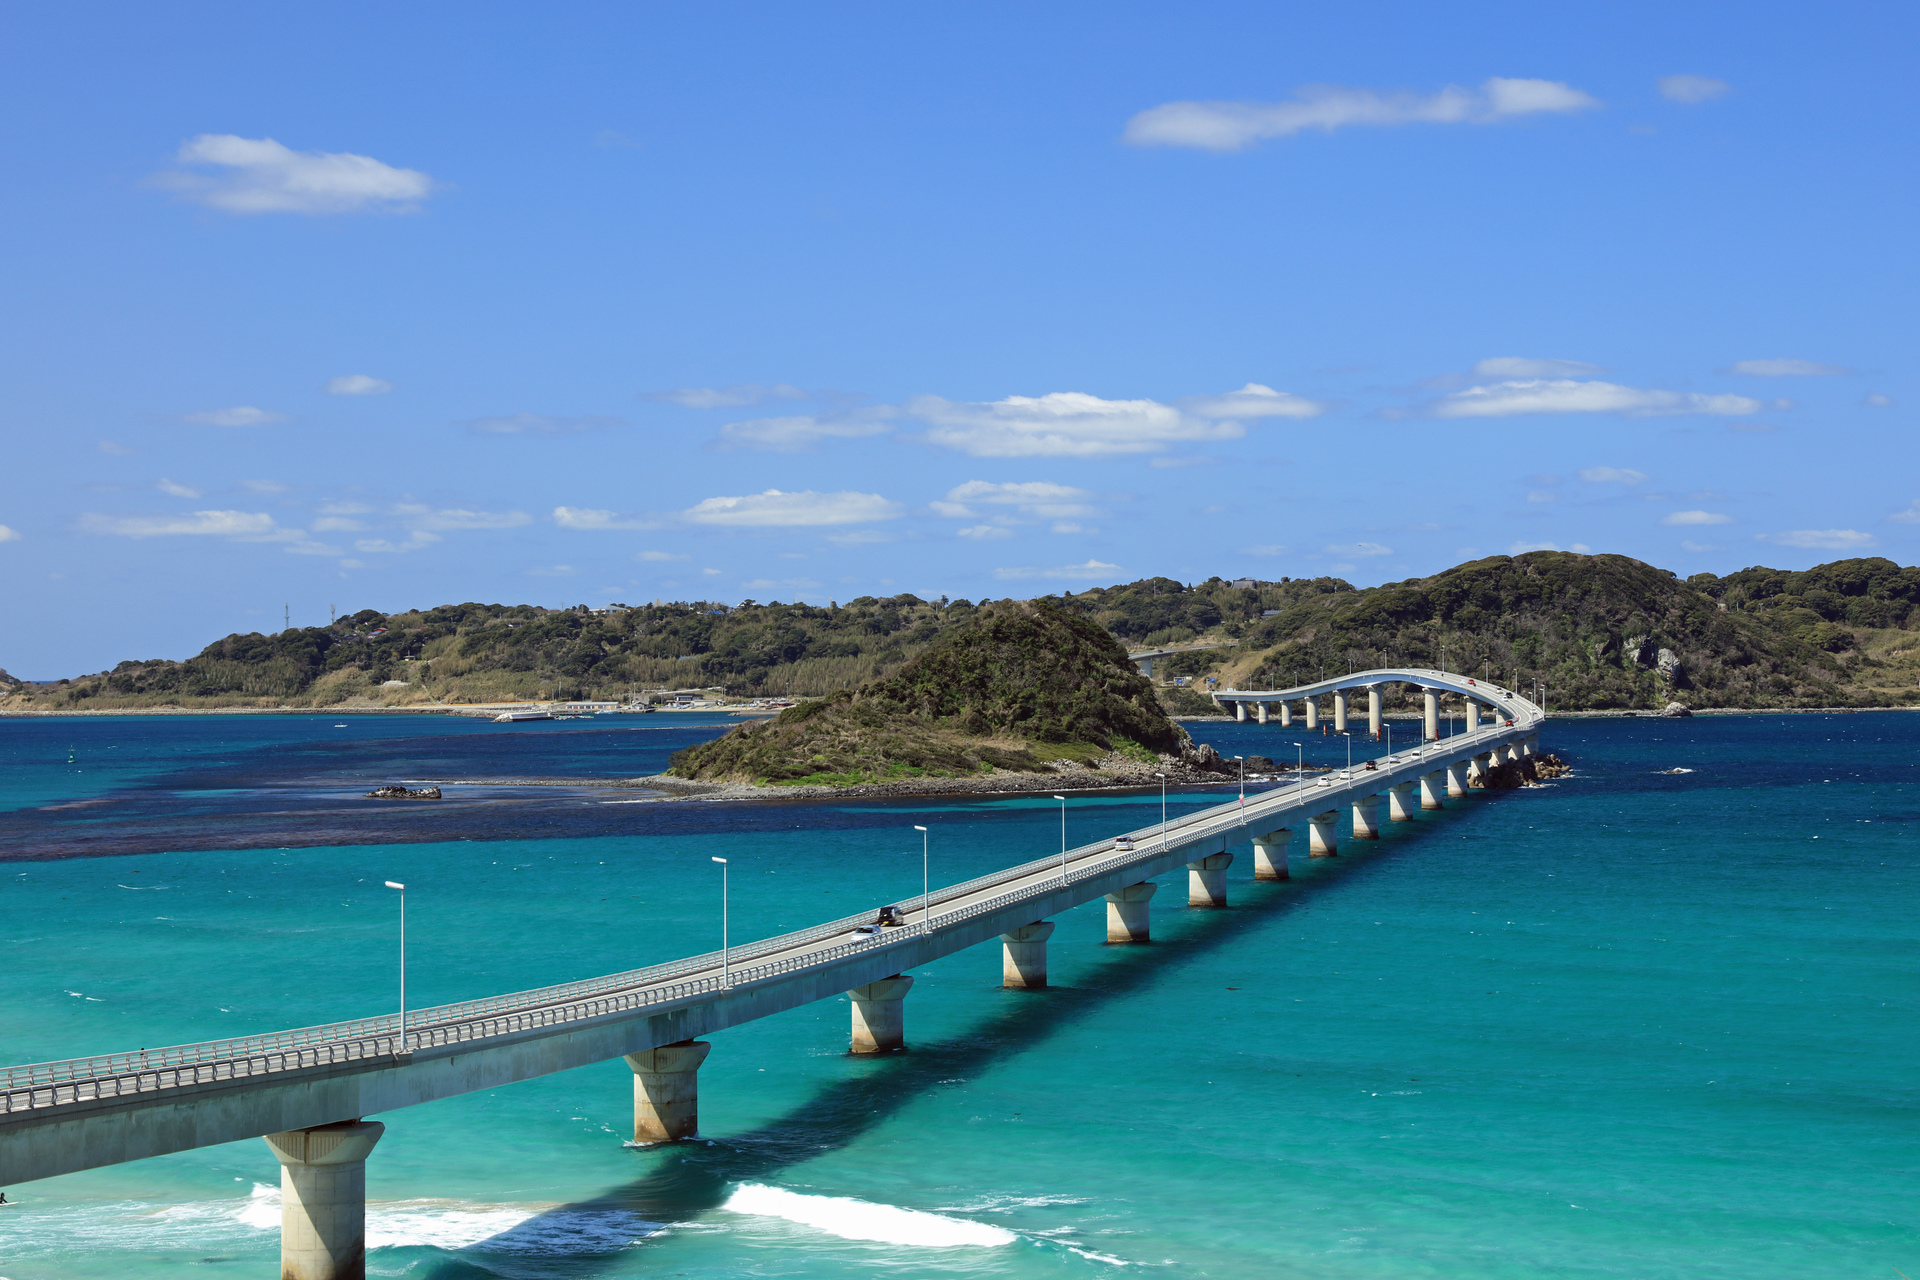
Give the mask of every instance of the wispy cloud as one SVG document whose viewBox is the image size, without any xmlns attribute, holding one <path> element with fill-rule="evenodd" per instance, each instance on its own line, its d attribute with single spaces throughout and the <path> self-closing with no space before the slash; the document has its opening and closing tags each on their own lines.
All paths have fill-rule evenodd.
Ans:
<svg viewBox="0 0 1920 1280">
<path fill-rule="evenodd" d="M 1756 535 L 1756 539 L 1777 545 L 1808 549 L 1833 550 L 1854 550 L 1874 546 L 1878 540 L 1871 534 L 1851 529 L 1828 529 L 1824 530 L 1794 530 L 1771 534 Z"/>
<path fill-rule="evenodd" d="M 1900 523 L 1920 524 L 1920 499 L 1916 499 L 1908 508 L 1894 513 L 1886 518 L 1890 521 Z"/>
<path fill-rule="evenodd" d="M 1047 568 L 1021 567 L 995 569 L 995 577 L 1002 580 L 1039 579 L 1072 580 L 1079 581 L 1109 579 L 1120 573 L 1119 566 L 1090 559 L 1086 563 Z"/>
<path fill-rule="evenodd" d="M 1795 358 L 1768 358 L 1736 361 L 1723 372 L 1733 374 L 1750 376 L 1771 377 L 1850 376 L 1858 371 L 1849 367 Z"/>
<path fill-rule="evenodd" d="M 1483 359 L 1474 364 L 1473 376 L 1485 378 L 1514 379 L 1572 377 L 1581 377 L 1605 372 L 1602 367 L 1582 361 L 1552 358 L 1533 358 L 1508 356 Z"/>
<path fill-rule="evenodd" d="M 1639 485 L 1647 480 L 1646 474 L 1633 469 L 1604 466 L 1583 468 L 1578 474 L 1581 480 L 1588 483 L 1615 483 L 1631 486 Z"/>
<path fill-rule="evenodd" d="M 931 504 L 937 513 L 954 518 L 976 518 L 979 513 L 972 509 L 974 505 L 1013 507 L 1025 515 L 1039 519 L 1056 519 L 1095 515 L 1098 510 L 1087 500 L 1094 496 L 1086 490 L 1044 481 L 999 483 L 974 479 L 948 490 L 945 501 Z"/>
<path fill-rule="evenodd" d="M 1760 401 L 1737 395 L 1715 395 L 1629 387 L 1608 382 L 1565 379 L 1527 379 L 1476 386 L 1440 399 L 1430 408 L 1434 416 L 1445 418 L 1504 417 L 1524 414 L 1607 413 L 1633 417 L 1684 414 L 1742 415 L 1756 413 L 1763 407 Z"/>
<path fill-rule="evenodd" d="M 531 568 L 524 572 L 530 576 L 557 577 L 568 577 L 577 575 L 579 571 L 571 565 L 556 565 Z"/>
<path fill-rule="evenodd" d="M 492 512 L 463 509 L 425 509 L 409 506 L 396 509 L 409 518 L 409 524 L 415 529 L 435 531 L 494 529 L 520 527 L 531 523 L 532 516 L 520 511 Z"/>
<path fill-rule="evenodd" d="M 1872 393 L 1864 397 L 1862 403 L 1867 407 L 1885 408 L 1894 407 L 1896 403 L 1892 398 L 1884 394 Z"/>
<path fill-rule="evenodd" d="M 722 388 L 690 387 L 651 393 L 646 398 L 692 408 L 701 409 L 746 407 L 775 400 L 806 400 L 811 398 L 808 392 L 796 386 L 783 383 L 770 385 L 739 384 Z"/>
<path fill-rule="evenodd" d="M 1180 408 L 1195 416 L 1213 419 L 1283 418 L 1305 419 L 1317 416 L 1326 410 L 1325 404 L 1289 393 L 1278 391 L 1266 385 L 1250 382 L 1239 390 L 1218 395 L 1185 397 L 1178 402 Z"/>
<path fill-rule="evenodd" d="M 1362 541 L 1350 544 L 1329 545 L 1322 549 L 1326 554 L 1350 557 L 1374 557 L 1394 554 L 1392 548 L 1376 543 Z"/>
<path fill-rule="evenodd" d="M 224 409 L 183 415 L 182 420 L 196 424 L 227 427 L 249 427 L 267 425 L 288 421 L 287 415 L 262 409 L 249 405 L 242 405 Z"/>
<path fill-rule="evenodd" d="M 196 499 L 202 496 L 200 491 L 163 477 L 156 483 L 155 488 L 168 495 L 187 499 Z"/>
<path fill-rule="evenodd" d="M 956 531 L 958 537 L 976 540 L 999 540 L 1014 537 L 1014 530 L 1006 526 L 981 524 L 962 528 Z"/>
<path fill-rule="evenodd" d="M 771 452 L 796 452 L 814 449 L 822 440 L 871 437 L 891 432 L 891 409 L 875 408 L 834 416 L 797 415 L 749 420 L 725 424 L 719 429 L 723 445 L 751 448 Z"/>
<path fill-rule="evenodd" d="M 369 396 L 389 393 L 395 385 L 388 381 L 362 374 L 334 376 L 325 385 L 325 390 L 328 394 L 340 396 Z"/>
<path fill-rule="evenodd" d="M 996 402 L 953 402 L 934 396 L 917 397 L 906 406 L 909 414 L 929 425 L 928 440 L 979 457 L 1089 457 L 1157 451 L 1173 443 L 1241 438 L 1246 432 L 1236 421 L 1208 421 L 1153 400 L 1108 400 L 1080 392 L 1056 392 L 1037 397 L 1011 396 Z"/>
<path fill-rule="evenodd" d="M 559 417 L 528 413 L 515 414 L 477 418 L 464 422 L 468 429 L 481 434 L 504 435 L 538 435 L 547 436 L 577 434 L 624 424 L 621 419 L 602 416 Z"/>
<path fill-rule="evenodd" d="M 1563 549 L 1558 544 L 1548 541 L 1516 541 L 1507 548 L 1507 555 L 1518 555 L 1534 551 L 1559 551 Z M 1582 543 L 1574 543 L 1564 549 L 1579 554 L 1590 554 L 1592 548 Z"/>
<path fill-rule="evenodd" d="M 1672 513 L 1662 518 L 1661 523 L 1670 526 L 1698 526 L 1727 524 L 1732 522 L 1732 517 L 1726 514 L 1709 512 L 1704 510 L 1689 510 Z"/>
<path fill-rule="evenodd" d="M 655 550 L 644 550 L 634 553 L 633 559 L 644 562 L 658 563 L 662 562 L 683 561 L 690 558 L 685 555 L 681 555 Z"/>
<path fill-rule="evenodd" d="M 6 525 L 0 525 L 0 543 L 5 543 L 20 540 L 22 536 L 19 532 Z"/>
<path fill-rule="evenodd" d="M 1675 74 L 1661 77 L 1656 83 L 1660 94 L 1668 100 L 1689 105 L 1702 103 L 1724 96 L 1731 88 L 1726 81 L 1696 74 Z"/>
<path fill-rule="evenodd" d="M 268 213 L 330 214 L 364 212 L 412 212 L 430 195 L 434 184 L 426 173 L 391 166 L 361 154 L 295 151 L 270 138 L 248 139 L 234 135 L 202 134 L 182 145 L 175 159 L 185 168 L 160 175 L 155 181 L 186 198 L 229 213 L 246 215 Z"/>
<path fill-rule="evenodd" d="M 1541 113 L 1569 113 L 1600 107 L 1599 100 L 1564 83 L 1545 80 L 1492 77 L 1475 90 L 1450 85 L 1434 93 L 1392 92 L 1331 85 L 1305 86 L 1296 90 L 1293 101 L 1273 103 L 1206 101 L 1174 101 L 1140 112 L 1128 122 L 1122 139 L 1132 145 L 1188 147 L 1219 152 L 1237 151 L 1263 139 L 1288 137 L 1311 129 L 1329 133 L 1344 127 L 1416 124 L 1488 124 Z"/>
<path fill-rule="evenodd" d="M 133 448 L 110 441 L 101 440 L 95 447 L 97 451 L 103 454 L 111 456 L 132 456 L 138 451 Z"/>
<path fill-rule="evenodd" d="M 594 531 L 639 530 L 660 528 L 660 521 L 641 516 L 625 515 L 609 510 L 578 508 L 560 506 L 553 509 L 552 518 L 555 524 L 568 529 Z"/>
<path fill-rule="evenodd" d="M 166 536 L 208 536 L 262 538 L 280 532 L 270 514 L 229 510 L 210 510 L 175 516 L 110 516 L 88 513 L 81 518 L 81 528 L 88 532 L 102 535 L 135 538 Z"/>
<path fill-rule="evenodd" d="M 894 519 L 905 513 L 902 505 L 878 495 L 853 492 L 822 493 L 813 491 L 787 492 L 770 489 L 758 495 L 726 496 L 707 498 L 682 514 L 691 523 L 735 527 L 798 527 L 843 525 Z"/>
<path fill-rule="evenodd" d="M 438 534 L 415 528 L 404 541 L 396 542 L 386 539 L 368 539 L 356 541 L 354 545 L 357 551 L 375 554 L 402 554 L 418 550 L 438 543 L 443 540 Z"/>
</svg>

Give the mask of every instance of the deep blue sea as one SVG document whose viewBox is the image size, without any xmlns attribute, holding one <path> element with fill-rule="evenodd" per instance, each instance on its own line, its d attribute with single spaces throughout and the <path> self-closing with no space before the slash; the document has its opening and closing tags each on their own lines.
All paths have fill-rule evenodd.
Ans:
<svg viewBox="0 0 1920 1280">
<path fill-rule="evenodd" d="M 1920 1275 L 1917 928 L 1920 870 L 1920 715 L 1551 721 L 1541 743 L 1575 765 L 1573 777 L 1525 791 L 1476 795 L 1262 885 L 1241 848 L 1225 911 L 1185 909 L 1183 876 L 1164 876 L 1150 947 L 1106 947 L 1100 903 L 1059 916 L 1046 992 L 1004 992 L 995 944 L 916 970 L 905 1055 L 849 1058 L 847 1004 L 833 1000 L 715 1035 L 701 1078 L 701 1141 L 631 1149 L 631 1072 L 619 1061 L 394 1113 L 368 1166 L 370 1275 L 418 1277 L 1192 1277 L 1479 1280 L 1545 1276 L 1773 1280 Z M 262 1031 L 390 1010 L 397 1001 L 397 904 L 384 879 L 408 883 L 410 1001 L 418 1006 L 610 972 L 718 945 L 719 888 L 711 855 L 731 858 L 733 938 L 758 937 L 910 896 L 921 883 L 916 823 L 930 826 L 936 884 L 1056 850 L 1059 814 L 1052 800 L 688 802 L 592 785 L 660 770 L 671 751 L 725 729 L 718 718 L 657 715 L 509 726 L 442 717 L 207 716 L 0 720 L 0 1056 L 17 1063 Z M 276 1273 L 279 1166 L 255 1140 L 5 1189 L 18 1207 L 0 1209 L 0 1275 L 16 1280 Z M 1273 726 L 1198 724 L 1195 735 L 1224 751 L 1340 764 L 1345 744 Z M 1074 842 L 1158 819 L 1159 794 L 1076 796 L 1067 818 Z M 358 799 L 384 781 L 458 780 L 437 806 Z M 1220 802 L 1219 788 L 1175 791 L 1175 810 Z M 567 788 L 504 785 L 531 778 L 574 778 Z"/>
</svg>

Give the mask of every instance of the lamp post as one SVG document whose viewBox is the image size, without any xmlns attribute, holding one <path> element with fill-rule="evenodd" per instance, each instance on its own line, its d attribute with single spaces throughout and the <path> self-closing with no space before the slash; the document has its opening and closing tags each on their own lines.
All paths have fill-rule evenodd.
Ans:
<svg viewBox="0 0 1920 1280">
<path fill-rule="evenodd" d="M 1239 785 L 1240 789 L 1239 804 L 1243 809 L 1245 802 L 1245 761 L 1244 756 L 1237 756 L 1233 758 L 1240 763 L 1239 774 Z"/>
<path fill-rule="evenodd" d="M 385 886 L 400 892 L 400 1027 L 399 1044 L 396 1056 L 406 1053 L 406 952 L 405 929 L 405 884 L 386 880 Z"/>
<path fill-rule="evenodd" d="M 922 930 L 923 934 L 930 933 L 930 885 L 929 874 L 928 827 L 916 824 L 913 828 L 923 833 L 923 911 Z"/>
<path fill-rule="evenodd" d="M 1303 744 L 1296 742 L 1297 756 L 1296 779 L 1296 789 L 1302 788 L 1304 784 Z"/>
<path fill-rule="evenodd" d="M 1341 734 L 1347 741 L 1347 752 L 1348 756 L 1346 777 L 1350 778 L 1352 769 L 1352 760 L 1351 756 L 1352 748 L 1352 735 L 1350 731 L 1342 731 Z"/>
<path fill-rule="evenodd" d="M 728 898 L 728 859 L 715 856 L 710 860 L 722 866 L 723 884 L 722 902 L 723 948 L 723 966 L 722 989 L 730 989 Z"/>
<path fill-rule="evenodd" d="M 1163 772 L 1157 772 L 1156 776 L 1160 779 L 1162 791 L 1162 851 L 1167 847 L 1168 839 L 1167 796 L 1167 775 Z"/>
<path fill-rule="evenodd" d="M 1067 881 L 1066 808 L 1065 810 L 1066 798 L 1060 794 L 1052 797 L 1060 802 L 1061 834 L 1061 869 L 1063 886 Z"/>
</svg>

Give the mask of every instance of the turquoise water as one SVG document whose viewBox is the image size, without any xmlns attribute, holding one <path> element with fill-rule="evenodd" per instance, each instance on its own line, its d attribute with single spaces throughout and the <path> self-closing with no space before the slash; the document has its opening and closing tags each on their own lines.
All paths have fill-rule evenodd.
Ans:
<svg viewBox="0 0 1920 1280">
<path fill-rule="evenodd" d="M 1525 792 L 1475 796 L 1273 885 L 1256 884 L 1243 846 L 1228 911 L 1186 910 L 1180 877 L 1163 877 L 1150 948 L 1107 948 L 1097 904 L 1059 917 L 1046 993 L 1001 991 L 997 947 L 981 947 L 915 971 L 907 1054 L 872 1062 L 847 1057 L 848 1006 L 831 1001 L 718 1034 L 701 1076 L 701 1142 L 631 1150 L 631 1074 L 618 1061 L 394 1114 L 369 1166 L 370 1274 L 419 1277 L 826 1276 L 1586 1277 L 1798 1277 L 1917 1274 L 1914 910 L 1920 879 L 1920 716 L 1880 715 L 1551 723 L 1542 742 L 1577 764 L 1574 778 Z M 0 722 L 7 848 L 35 858 L 2 864 L 0 1046 L 11 1063 L 268 1029 L 391 1008 L 395 975 L 393 878 L 409 883 L 410 997 L 419 1004 L 586 976 L 715 945 L 718 889 L 709 855 L 730 856 L 735 937 L 758 936 L 910 895 L 920 884 L 915 822 L 933 827 L 935 878 L 955 881 L 1059 846 L 1052 802 L 663 804 L 584 786 L 530 805 L 462 808 L 442 841 L 416 824 L 384 842 L 343 788 L 419 756 L 474 778 L 637 774 L 675 745 L 718 728 L 655 717 L 509 737 L 453 721 L 80 721 L 96 736 L 65 765 L 76 722 Z M 15 1187 L 0 1217 L 0 1273 L 12 1279 L 162 1276 L 190 1263 L 237 1275 L 272 1275 L 277 1255 L 277 1165 L 251 1141 Z M 345 843 L 165 849 L 167 833 L 239 830 L 270 809 L 278 832 L 347 831 Z M 1157 818 L 1158 795 L 1075 799 L 1068 832 L 1076 841 Z M 1199 735 L 1227 752 L 1291 753 L 1278 728 L 1206 725 Z M 58 859 L 62 845 L 160 850 Z M 1218 802 L 1216 790 L 1174 795 L 1175 807 Z"/>
</svg>

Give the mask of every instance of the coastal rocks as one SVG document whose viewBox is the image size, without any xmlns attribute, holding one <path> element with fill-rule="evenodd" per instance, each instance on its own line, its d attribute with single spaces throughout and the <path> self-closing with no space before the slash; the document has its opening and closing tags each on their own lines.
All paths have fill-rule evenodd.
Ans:
<svg viewBox="0 0 1920 1280">
<path fill-rule="evenodd" d="M 1691 683 L 1683 663 L 1676 653 L 1670 649 L 1662 647 L 1658 649 L 1656 663 L 1660 675 L 1672 688 L 1690 688 Z"/>
<path fill-rule="evenodd" d="M 1674 718 L 1691 718 L 1693 713 L 1687 706 L 1676 701 L 1668 703 L 1660 714 L 1665 717 Z"/>
<path fill-rule="evenodd" d="M 1571 766 L 1556 755 L 1546 754 L 1515 761 L 1508 761 L 1469 777 L 1468 787 L 1492 790 L 1507 790 L 1536 785 L 1542 780 L 1564 776 L 1572 772 Z"/>
<path fill-rule="evenodd" d="M 1275 771 L 1276 767 L 1275 762 L 1270 758 L 1259 755 L 1248 755 L 1245 760 L 1245 766 L 1250 773 L 1270 773 Z"/>
<path fill-rule="evenodd" d="M 398 785 L 386 785 L 374 789 L 367 794 L 367 798 L 409 800 L 438 800 L 442 798 L 441 789 L 437 786 L 414 790 Z"/>
<path fill-rule="evenodd" d="M 1622 645 L 1622 666 L 1630 665 L 1644 669 L 1650 668 L 1653 664 L 1655 655 L 1651 637 L 1646 634 L 1627 638 Z"/>
</svg>

